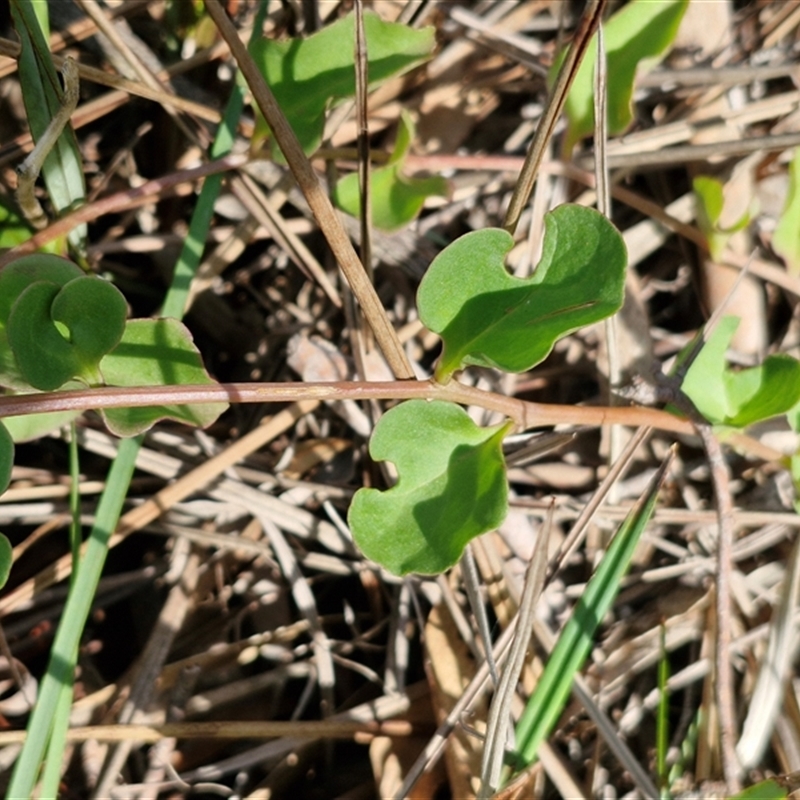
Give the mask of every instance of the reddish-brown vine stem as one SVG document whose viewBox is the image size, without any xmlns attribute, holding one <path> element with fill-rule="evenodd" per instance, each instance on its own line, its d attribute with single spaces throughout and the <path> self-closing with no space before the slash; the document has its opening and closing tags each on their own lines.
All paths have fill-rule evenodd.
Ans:
<svg viewBox="0 0 800 800">
<path fill-rule="evenodd" d="M 473 405 L 501 413 L 513 420 L 518 429 L 561 424 L 586 425 L 623 424 L 633 426 L 647 425 L 677 433 L 692 434 L 694 429 L 691 423 L 661 410 L 639 406 L 621 407 L 577 406 L 534 403 L 466 386 L 456 381 L 444 385 L 431 381 L 401 381 L 371 382 L 343 381 L 327 383 L 284 382 L 280 383 L 238 383 L 203 385 L 135 387 L 104 387 L 89 389 L 15 395 L 0 397 L 0 417 L 49 412 L 198 403 L 234 402 L 238 403 L 292 402 L 302 400 L 402 400 L 415 398 L 444 400 L 466 405 Z"/>
</svg>

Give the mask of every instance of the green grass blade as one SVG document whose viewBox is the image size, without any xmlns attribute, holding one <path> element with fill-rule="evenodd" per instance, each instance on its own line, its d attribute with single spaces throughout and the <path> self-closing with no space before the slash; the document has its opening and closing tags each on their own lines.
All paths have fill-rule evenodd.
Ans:
<svg viewBox="0 0 800 800">
<path fill-rule="evenodd" d="M 42 774 L 41 798 L 56 797 L 72 700 L 72 686 L 80 639 L 106 558 L 108 539 L 117 525 L 141 443 L 139 437 L 123 440 L 110 471 L 98 508 L 96 519 L 77 576 L 73 576 L 70 590 L 51 652 L 47 671 L 41 683 L 39 697 L 28 724 L 26 741 L 15 765 L 7 797 L 31 798 L 38 776 Z M 190 226 L 190 234 L 179 257 L 172 283 L 165 300 L 165 315 L 182 318 L 189 285 L 199 263 L 210 218 L 206 220 L 221 185 L 207 179 Z M 212 156 L 217 157 L 229 150 L 241 110 L 242 94 L 238 88 L 231 96 L 212 150 Z M 260 30 L 267 3 L 262 1 L 254 28 L 254 36 Z M 0 424 L 0 435 L 6 430 Z"/>
<path fill-rule="evenodd" d="M 69 458 L 70 480 L 69 506 L 71 519 L 70 528 L 70 544 L 73 560 L 73 564 L 71 576 L 71 584 L 75 580 L 79 563 L 82 529 L 80 515 L 80 481 L 79 454 L 77 440 L 77 428 L 74 420 L 69 427 Z"/>
<path fill-rule="evenodd" d="M 210 227 L 214 211 L 214 205 L 221 188 L 223 176 L 219 174 L 206 178 L 198 198 L 183 248 L 175 268 L 172 284 L 165 300 L 162 312 L 163 317 L 183 318 L 191 282 L 199 265 L 205 245 L 206 234 Z M 229 152 L 244 103 L 244 93 L 241 87 L 236 84 L 229 100 L 226 110 L 211 151 L 211 157 L 216 160 Z"/>
<path fill-rule="evenodd" d="M 627 569 L 638 541 L 654 509 L 659 488 L 671 460 L 669 457 L 657 473 L 644 496 L 619 529 L 595 574 L 590 581 L 558 639 L 536 688 L 516 728 L 516 766 L 523 768 L 534 761 L 540 744 L 549 734 L 562 711 L 571 689 L 574 676 L 582 666 L 590 650 L 596 629 L 615 599 L 622 578 Z"/>
<path fill-rule="evenodd" d="M 116 526 L 134 469 L 134 465 L 141 439 L 129 439 L 121 441 L 118 453 L 109 471 L 106 486 L 99 503 L 95 523 L 92 529 L 77 577 L 68 596 L 52 648 L 47 672 L 42 680 L 39 696 L 28 726 L 27 739 L 15 766 L 7 796 L 23 798 L 31 797 L 51 737 L 54 733 L 54 711 L 58 706 L 62 690 L 72 682 L 79 641 L 90 609 L 106 558 L 108 540 Z M 66 727 L 67 720 L 59 720 L 59 728 Z"/>
<path fill-rule="evenodd" d="M 73 700 L 74 672 L 60 685 L 56 706 L 53 712 L 54 723 L 51 737 L 48 744 L 38 797 L 44 800 L 51 798 L 57 798 L 67 738 L 68 724 L 59 724 L 59 720 L 68 720 Z"/>
<path fill-rule="evenodd" d="M 222 175 L 214 175 L 206 178 L 199 195 L 189 228 L 188 234 L 175 268 L 171 285 L 162 308 L 162 316 L 183 319 L 191 283 L 199 265 L 204 250 L 206 234 L 209 229 L 214 211 L 214 206 L 222 185 Z M 210 152 L 211 159 L 218 159 L 230 152 L 244 104 L 244 92 L 239 83 L 235 83 Z M 252 34 L 254 39 L 260 35 L 269 2 L 262 2 L 257 11 Z"/>
<path fill-rule="evenodd" d="M 11 11 L 15 29 L 20 39 L 19 74 L 25 108 L 31 132 L 35 141 L 39 139 L 61 106 L 61 85 L 51 58 L 48 43 L 36 12 L 46 9 L 46 3 L 32 3 L 28 0 L 11 0 Z M 85 187 L 81 155 L 72 129 L 67 125 L 44 164 L 41 172 L 55 210 L 61 212 L 85 200 Z M 76 227 L 69 233 L 69 240 L 79 253 L 83 252 L 87 229 L 85 224 Z"/>
<path fill-rule="evenodd" d="M 661 655 L 658 667 L 659 702 L 657 712 L 656 741 L 656 768 L 660 798 L 670 798 L 667 759 L 669 731 L 669 694 L 668 690 L 669 664 L 666 648 L 665 633 L 665 627 L 662 623 L 660 634 L 660 647 Z"/>
<path fill-rule="evenodd" d="M 668 785 L 671 786 L 683 778 L 687 770 L 688 766 L 696 756 L 698 738 L 702 720 L 703 719 L 702 708 L 699 708 L 688 728 L 685 736 L 680 745 L 680 752 L 676 761 L 670 769 L 668 779 Z"/>
</svg>

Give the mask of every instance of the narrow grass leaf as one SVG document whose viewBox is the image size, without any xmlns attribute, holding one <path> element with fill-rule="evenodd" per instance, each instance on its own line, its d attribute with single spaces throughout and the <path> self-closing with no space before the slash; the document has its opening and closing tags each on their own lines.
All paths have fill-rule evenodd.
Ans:
<svg viewBox="0 0 800 800">
<path fill-rule="evenodd" d="M 20 40 L 19 74 L 26 114 L 34 140 L 38 141 L 61 106 L 61 85 L 51 58 L 48 43 L 43 33 L 36 11 L 46 9 L 46 3 L 32 3 L 28 0 L 11 0 L 11 13 L 15 28 Z M 62 212 L 85 200 L 85 185 L 81 155 L 72 129 L 68 126 L 58 139 L 54 148 L 44 162 L 42 174 L 54 207 L 58 212 Z M 84 223 L 71 230 L 69 237 L 70 242 L 79 252 L 83 252 L 87 229 Z"/>
<path fill-rule="evenodd" d="M 596 629 L 612 605 L 641 535 L 654 510 L 659 489 L 672 457 L 665 461 L 637 506 L 628 516 L 618 531 L 560 635 L 537 685 L 517 726 L 516 732 L 517 752 L 517 768 L 527 766 L 535 759 L 539 746 L 550 733 L 562 711 L 571 689 L 574 677 L 583 664 L 591 648 Z"/>
<path fill-rule="evenodd" d="M 40 798 L 58 798 L 63 764 L 63 755 L 66 749 L 68 725 L 54 724 L 48 745 L 40 785 L 38 789 Z M 74 674 L 65 675 L 63 683 L 59 687 L 56 704 L 53 713 L 54 720 L 69 718 L 73 698 Z M 74 658 L 77 662 L 77 651 Z"/>
<path fill-rule="evenodd" d="M 207 233 L 211 226 L 214 213 L 214 205 L 221 189 L 223 176 L 219 174 L 207 177 L 204 181 L 194 209 L 185 242 L 176 264 L 170 289 L 166 297 L 162 311 L 162 316 L 182 319 L 184 314 L 191 284 L 201 260 L 204 251 Z M 210 152 L 211 159 L 219 159 L 230 152 L 236 130 L 244 104 L 244 92 L 241 86 L 236 84 L 233 89 Z M 259 26 L 257 22 L 254 30 L 258 30 Z"/>
<path fill-rule="evenodd" d="M 77 578 L 69 593 L 54 640 L 46 673 L 42 680 L 37 702 L 28 724 L 26 741 L 15 765 L 7 797 L 31 798 L 54 728 L 54 711 L 57 707 L 62 687 L 72 682 L 78 646 L 106 558 L 108 540 L 117 524 L 135 466 L 135 459 L 141 442 L 137 438 L 122 441 L 108 475 L 106 487 L 100 500 L 95 521 L 82 560 Z M 67 725 L 68 719 L 62 716 L 58 718 L 58 727 Z"/>
<path fill-rule="evenodd" d="M 656 724 L 656 771 L 659 791 L 662 798 L 669 798 L 669 771 L 667 761 L 667 757 L 669 745 L 669 693 L 668 689 L 669 669 L 669 661 L 666 646 L 665 627 L 663 623 L 660 628 L 660 656 L 658 666 L 658 677 L 659 699 Z"/>
</svg>

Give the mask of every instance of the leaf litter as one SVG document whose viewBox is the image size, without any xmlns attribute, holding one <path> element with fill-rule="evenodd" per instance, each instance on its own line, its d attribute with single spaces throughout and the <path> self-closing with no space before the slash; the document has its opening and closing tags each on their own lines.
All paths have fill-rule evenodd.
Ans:
<svg viewBox="0 0 800 800">
<path fill-rule="evenodd" d="M 481 652 L 457 567 L 441 580 L 397 579 L 372 568 L 353 547 L 344 522 L 355 489 L 389 484 L 367 457 L 365 425 L 380 409 L 332 409 L 309 399 L 287 407 L 235 406 L 204 434 L 165 421 L 146 436 L 117 546 L 113 548 L 82 645 L 72 716 L 73 726 L 223 721 L 232 738 L 164 738 L 158 746 L 74 741 L 62 785 L 64 796 L 178 797 L 201 783 L 223 796 L 387 797 L 397 793 L 453 705 L 443 694 L 464 691 L 479 668 Z M 702 248 L 691 190 L 693 177 L 707 174 L 726 183 L 739 163 L 749 172 L 747 194 L 778 185 L 777 211 L 763 204 L 739 242 L 729 242 L 720 259 L 728 273 L 750 264 L 752 297 L 741 313 L 752 333 L 728 351 L 729 363 L 752 367 L 765 351 L 797 356 L 796 285 L 783 278 L 782 248 L 770 246 L 789 192 L 791 162 L 800 140 L 793 69 L 800 18 L 793 3 L 693 3 L 676 48 L 634 88 L 634 126 L 608 143 L 614 221 L 626 240 L 633 277 L 627 285 L 648 317 L 633 323 L 633 339 L 666 364 L 688 343 L 716 305 L 717 275 Z M 585 694 L 574 694 L 520 792 L 523 797 L 635 796 L 635 773 L 604 736 L 600 718 L 653 779 L 659 659 L 668 658 L 672 796 L 721 796 L 718 733 L 707 717 L 713 703 L 713 581 L 716 531 L 708 467 L 697 440 L 682 440 L 663 498 L 582 674 Z M 371 146 L 389 155 L 401 107 L 418 125 L 403 171 L 447 177 L 452 196 L 428 199 L 419 220 L 398 234 L 376 234 L 376 286 L 418 374 L 430 374 L 440 345 L 417 320 L 414 296 L 421 273 L 443 245 L 468 231 L 499 225 L 545 97 L 560 24 L 575 26 L 561 2 L 422 5 L 416 23 L 436 26 L 438 48 L 429 63 L 370 97 Z M 272 213 L 255 217 L 230 180 L 208 231 L 202 291 L 196 291 L 186 320 L 210 373 L 219 380 L 292 380 L 328 352 L 358 359 L 353 328 L 324 289 L 297 266 L 311 262 L 292 243 L 298 239 L 332 282 L 338 279 L 321 236 L 283 168 L 247 168 Z M 177 180 L 142 196 L 138 186 L 198 165 L 199 147 L 158 107 L 176 107 L 168 92 L 126 76 L 125 89 L 109 89 L 83 76 L 81 105 L 73 118 L 95 216 L 91 217 L 87 249 L 93 268 L 110 274 L 138 316 L 156 312 L 194 204 L 191 184 Z M 774 422 L 760 425 L 727 451 L 737 531 L 733 549 L 731 653 L 744 747 L 752 747 L 753 687 L 775 658 L 771 620 L 780 613 L 783 646 L 797 642 L 786 631 L 785 571 L 797 527 L 792 482 L 776 454 L 798 450 L 793 431 Z M 55 435 L 21 445 L 8 492 L 0 501 L 0 525 L 20 554 L 0 603 L 3 627 L 26 700 L 1 707 L 9 732 L 20 731 L 65 597 L 64 582 L 40 588 L 31 579 L 50 566 L 65 575 L 66 445 Z M 580 429 L 560 450 L 511 471 L 509 505 L 523 518 L 479 539 L 475 551 L 496 636 L 512 621 L 521 595 L 520 534 L 537 535 L 554 496 L 554 525 L 546 549 L 554 557 L 609 465 L 597 430 Z M 169 3 L 108 3 L 117 25 L 137 51 L 171 71 L 183 108 L 213 120 L 230 89 L 231 61 L 203 22 L 166 18 Z M 549 582 L 536 612 L 541 642 L 562 626 L 614 531 L 672 441 L 659 433 L 637 450 L 616 488 Z M 558 343 L 538 369 L 512 377 L 470 367 L 464 382 L 543 402 L 607 403 L 600 330 L 589 327 Z M 475 757 L 487 716 L 479 702 L 456 716 L 460 745 L 417 783 L 416 798 L 477 794 Z M 751 781 L 800 771 L 800 730 L 793 668 L 771 691 L 783 697 L 764 755 L 741 754 Z M 569 166 L 545 161 L 537 201 L 524 212 L 521 230 L 539 231 L 551 197 L 592 205 L 591 143 L 582 143 Z M 1 150 L 3 205 L 12 208 L 13 166 L 24 158 L 27 126 L 18 102 L 13 43 L 6 30 L 0 65 L 4 126 L 16 123 Z M 114 74 L 117 46 L 98 37 L 89 18 L 52 16 L 53 51 Z M 82 513 L 87 523 L 116 444 L 93 414 L 81 418 Z M 314 164 L 347 171 L 354 163 L 354 129 L 342 113 Z M 284 8 L 267 15 L 268 36 L 314 30 L 318 21 Z M 507 265 L 520 277 L 538 258 L 533 237 L 516 241 Z M 518 716 L 542 664 L 536 647 L 511 709 Z M 261 741 L 235 726 L 248 721 L 282 721 L 286 728 Z M 382 0 L 371 5 L 384 20 L 395 21 L 411 4 Z M 253 3 L 230 3 L 240 31 L 252 23 Z M 244 115 L 236 144 L 246 152 L 255 121 Z M 333 2 L 306 5 L 331 22 L 339 12 Z M 725 36 L 711 49 L 695 32 L 724 29 Z M 306 350 L 306 363 L 289 362 L 289 342 Z M 121 193 L 128 204 L 104 211 L 103 198 Z M 141 136 L 120 137 L 146 120 L 155 127 Z M 489 426 L 502 420 L 471 408 L 475 421 Z M 15 744 L 4 744 L 2 769 L 8 770 Z M 760 146 L 745 165 L 749 138 Z M 707 18 L 725 8 L 724 25 Z M 344 721 L 363 726 L 342 734 Z"/>
</svg>

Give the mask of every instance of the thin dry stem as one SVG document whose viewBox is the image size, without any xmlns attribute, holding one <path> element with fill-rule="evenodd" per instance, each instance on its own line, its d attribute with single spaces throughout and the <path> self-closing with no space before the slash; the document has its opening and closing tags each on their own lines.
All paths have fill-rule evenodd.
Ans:
<svg viewBox="0 0 800 800">
<path fill-rule="evenodd" d="M 567 97 L 570 87 L 588 47 L 592 37 L 600 22 L 607 0 L 592 0 L 585 11 L 570 48 L 559 72 L 529 150 L 521 173 L 516 185 L 502 226 L 512 233 L 516 229 L 521 213 L 529 198 L 547 145 L 551 138 Z"/>
<path fill-rule="evenodd" d="M 727 792 L 730 797 L 740 791 L 742 771 L 736 750 L 737 733 L 736 702 L 731 654 L 732 626 L 731 576 L 733 559 L 734 521 L 729 472 L 722 450 L 708 423 L 701 419 L 696 419 L 695 426 L 704 446 L 710 467 L 717 511 L 718 537 L 715 602 L 717 615 L 715 659 L 716 693 L 720 727 L 721 754 Z"/>
<path fill-rule="evenodd" d="M 0 268 L 21 256 L 36 252 L 49 243 L 67 234 L 74 228 L 83 223 L 91 222 L 105 215 L 137 207 L 158 201 L 182 185 L 192 183 L 210 175 L 216 174 L 239 168 L 249 162 L 249 157 L 244 155 L 230 155 L 197 167 L 183 170 L 144 183 L 139 187 L 114 194 L 84 205 L 72 212 L 63 216 L 32 236 L 24 242 L 0 254 Z"/>
</svg>

